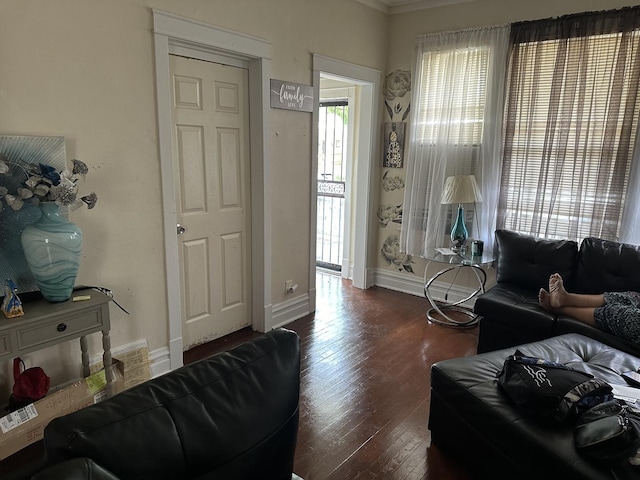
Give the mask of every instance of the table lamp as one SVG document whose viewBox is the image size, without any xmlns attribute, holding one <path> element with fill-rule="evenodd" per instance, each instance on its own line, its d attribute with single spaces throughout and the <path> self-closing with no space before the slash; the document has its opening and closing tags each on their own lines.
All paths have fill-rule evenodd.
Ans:
<svg viewBox="0 0 640 480">
<path fill-rule="evenodd" d="M 445 182 L 443 189 L 441 204 L 458 204 L 458 211 L 456 220 L 452 228 L 450 237 L 452 247 L 455 251 L 464 246 L 468 238 L 468 232 L 465 225 L 463 203 L 474 203 L 482 201 L 480 190 L 474 175 L 457 175 L 448 177 Z"/>
</svg>

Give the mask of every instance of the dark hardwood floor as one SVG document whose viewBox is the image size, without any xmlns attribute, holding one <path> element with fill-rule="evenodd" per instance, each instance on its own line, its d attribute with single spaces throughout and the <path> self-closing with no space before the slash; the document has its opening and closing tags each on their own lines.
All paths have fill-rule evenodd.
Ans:
<svg viewBox="0 0 640 480">
<path fill-rule="evenodd" d="M 427 299 L 376 287 L 366 290 L 355 289 L 350 282 L 328 274 L 317 274 L 317 311 L 286 326 L 300 334 L 302 347 L 300 421 L 294 471 L 306 480 L 371 479 L 394 480 L 472 480 L 472 475 L 430 444 L 430 433 L 427 427 L 430 396 L 430 366 L 439 360 L 476 354 L 477 329 L 452 329 L 429 323 L 425 315 L 428 304 Z M 261 334 L 245 329 L 186 352 L 183 359 L 187 364 L 215 353 L 226 350 Z M 43 442 L 38 442 L 0 463 L 0 479 L 6 473 L 41 462 Z M 461 443 L 461 449 L 474 447 Z"/>
<path fill-rule="evenodd" d="M 476 354 L 477 329 L 452 329 L 429 323 L 425 315 L 428 304 L 426 299 L 377 287 L 362 291 L 336 276 L 319 273 L 317 279 L 317 311 L 286 326 L 301 336 L 302 354 L 300 421 L 294 471 L 306 480 L 341 479 L 392 479 L 469 480 L 473 477 L 430 443 L 430 433 L 427 427 L 430 396 L 430 366 L 439 360 Z M 185 364 L 228 349 L 259 334 L 247 328 L 236 333 L 185 352 Z M 474 448 L 462 444 L 460 448 Z"/>
</svg>

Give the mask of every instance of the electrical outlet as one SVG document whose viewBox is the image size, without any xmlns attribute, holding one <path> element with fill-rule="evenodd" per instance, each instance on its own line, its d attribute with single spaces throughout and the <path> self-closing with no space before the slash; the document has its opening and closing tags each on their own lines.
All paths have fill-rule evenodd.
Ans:
<svg viewBox="0 0 640 480">
<path fill-rule="evenodd" d="M 293 280 L 287 280 L 285 283 L 285 292 L 290 293 L 290 291 L 293 285 Z"/>
</svg>

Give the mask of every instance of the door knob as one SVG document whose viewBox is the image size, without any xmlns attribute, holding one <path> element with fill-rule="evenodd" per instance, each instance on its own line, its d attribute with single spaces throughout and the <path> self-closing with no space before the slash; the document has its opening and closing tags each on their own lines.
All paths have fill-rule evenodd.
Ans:
<svg viewBox="0 0 640 480">
<path fill-rule="evenodd" d="M 180 235 L 184 233 L 185 233 L 186 229 L 182 226 L 179 224 L 177 224 L 177 234 Z"/>
</svg>

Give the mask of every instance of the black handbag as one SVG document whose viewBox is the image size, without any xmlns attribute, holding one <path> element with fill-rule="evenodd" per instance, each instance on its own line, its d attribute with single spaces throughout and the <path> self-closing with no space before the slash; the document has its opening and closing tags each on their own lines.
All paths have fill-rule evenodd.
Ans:
<svg viewBox="0 0 640 480">
<path fill-rule="evenodd" d="M 640 438 L 640 411 L 629 406 L 624 402 L 617 400 L 613 400 L 593 407 L 578 417 L 574 430 L 574 439 L 576 448 L 578 452 L 596 460 L 608 460 L 626 457 L 636 452 L 632 451 Z"/>
<path fill-rule="evenodd" d="M 640 411 L 619 400 L 612 400 L 593 407 L 582 414 L 578 417 L 574 429 L 574 441 L 577 452 L 589 459 L 609 467 L 615 478 L 640 478 L 640 470 L 630 465 L 628 458 L 635 457 L 640 444 Z"/>
<path fill-rule="evenodd" d="M 579 371 L 558 363 L 524 355 L 519 350 L 506 358 L 502 369 L 498 374 L 498 384 L 502 389 L 518 407 L 522 411 L 535 418 L 542 419 L 550 419 L 560 422 L 570 419 L 596 405 L 613 399 L 612 388 L 608 383 L 585 372 Z"/>
</svg>

